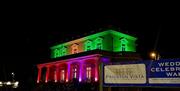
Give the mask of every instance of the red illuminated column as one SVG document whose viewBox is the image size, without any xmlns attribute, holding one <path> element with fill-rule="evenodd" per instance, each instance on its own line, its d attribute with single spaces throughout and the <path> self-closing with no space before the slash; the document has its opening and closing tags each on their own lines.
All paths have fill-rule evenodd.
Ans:
<svg viewBox="0 0 180 91">
<path fill-rule="evenodd" d="M 99 69 L 98 71 L 99 64 L 98 60 L 96 60 L 95 65 L 95 81 L 98 81 L 99 77 L 99 73 L 98 75 Z"/>
<path fill-rule="evenodd" d="M 71 64 L 69 63 L 67 63 L 66 68 L 66 72 L 65 70 L 66 74 L 66 81 L 64 82 L 68 82 L 70 78 L 70 69 L 71 71 L 70 67 L 71 69 Z"/>
<path fill-rule="evenodd" d="M 55 78 L 55 82 L 59 81 L 58 80 L 59 74 L 59 64 L 56 65 Z"/>
<path fill-rule="evenodd" d="M 67 63 L 66 74 L 66 81 L 67 83 L 70 79 L 71 66 L 71 63 Z"/>
<path fill-rule="evenodd" d="M 47 68 L 46 73 L 46 78 L 45 82 L 47 83 L 49 79 L 49 76 L 50 66 L 46 66 L 46 70 Z"/>
<path fill-rule="evenodd" d="M 38 66 L 38 73 L 37 82 L 38 84 L 41 78 L 41 71 L 42 67 L 40 66 Z"/>
</svg>

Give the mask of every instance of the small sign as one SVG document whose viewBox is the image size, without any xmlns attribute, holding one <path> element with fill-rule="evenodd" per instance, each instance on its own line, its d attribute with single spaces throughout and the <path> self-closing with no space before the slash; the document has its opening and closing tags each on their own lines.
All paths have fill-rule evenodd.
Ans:
<svg viewBox="0 0 180 91">
<path fill-rule="evenodd" d="M 104 73 L 105 71 L 104 78 L 104 82 L 106 83 L 121 84 L 142 84 L 146 83 L 146 71 L 145 64 L 128 64 L 126 65 L 108 65 L 104 67 Z"/>
</svg>

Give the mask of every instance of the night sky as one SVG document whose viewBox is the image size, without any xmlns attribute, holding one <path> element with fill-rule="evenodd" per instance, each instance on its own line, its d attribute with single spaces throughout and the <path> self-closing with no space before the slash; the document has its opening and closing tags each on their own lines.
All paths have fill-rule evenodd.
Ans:
<svg viewBox="0 0 180 91">
<path fill-rule="evenodd" d="M 160 54 L 162 58 L 175 58 L 179 57 L 180 44 L 179 46 L 180 33 L 178 33 L 180 29 L 179 16 L 172 11 L 171 10 L 167 11 L 165 10 L 162 12 L 158 10 L 156 11 L 139 11 L 135 9 L 130 11 L 112 10 L 114 9 L 108 10 L 79 10 L 70 8 L 72 9 L 62 11 L 36 9 L 21 10 L 11 9 L 7 11 L 3 14 L 0 35 L 0 53 L 1 61 L 0 65 L 1 73 L 6 73 L 5 77 L 11 72 L 16 72 L 18 77 L 16 78 L 20 79 L 24 76 L 24 79 L 33 74 L 35 74 L 34 70 L 37 63 L 45 61 L 50 57 L 49 47 L 56 44 L 72 40 L 88 34 L 94 33 L 106 28 L 111 27 L 132 35 L 138 37 L 137 46 L 137 51 L 144 59 L 148 59 L 149 52 L 155 48 Z M 5 79 L 3 76 L 1 79 Z"/>
</svg>

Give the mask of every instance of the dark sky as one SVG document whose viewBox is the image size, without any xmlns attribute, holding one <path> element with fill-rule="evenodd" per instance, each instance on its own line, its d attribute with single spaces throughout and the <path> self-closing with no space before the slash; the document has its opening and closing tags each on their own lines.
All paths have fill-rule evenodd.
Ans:
<svg viewBox="0 0 180 91">
<path fill-rule="evenodd" d="M 0 35 L 1 49 L 0 47 L 1 67 L 5 67 L 5 73 L 14 71 L 26 75 L 32 73 L 27 71 L 32 71 L 33 74 L 34 65 L 45 60 L 49 57 L 49 47 L 59 42 L 71 40 L 80 36 L 85 33 L 89 34 L 92 31 L 97 32 L 101 28 L 106 28 L 107 26 L 111 26 L 117 29 L 121 29 L 120 31 L 126 32 L 135 36 L 138 37 L 137 45 L 137 52 L 141 54 L 143 58 L 148 59 L 149 52 L 153 50 L 156 43 L 157 36 L 159 31 L 159 36 L 156 48 L 160 54 L 162 58 L 173 58 L 180 57 L 179 54 L 179 33 L 180 28 L 179 17 L 174 11 L 158 10 L 154 11 L 155 9 L 146 11 L 142 10 L 140 11 L 135 9 L 133 10 L 127 10 L 122 11 L 117 9 L 117 10 L 110 9 L 110 10 L 93 9 L 83 10 L 76 9 L 60 10 L 46 10 L 40 8 L 38 9 L 25 9 L 21 10 L 17 9 L 9 9 L 3 13 Z M 23 69 L 29 69 L 23 72 Z"/>
</svg>

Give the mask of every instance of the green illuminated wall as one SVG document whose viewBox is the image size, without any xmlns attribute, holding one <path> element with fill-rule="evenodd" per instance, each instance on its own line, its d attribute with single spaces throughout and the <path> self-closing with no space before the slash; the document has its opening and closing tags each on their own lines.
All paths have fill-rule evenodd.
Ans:
<svg viewBox="0 0 180 91">
<path fill-rule="evenodd" d="M 122 51 L 122 44 L 125 44 L 126 45 L 125 49 L 127 50 L 125 51 L 130 51 L 135 52 L 136 51 L 136 47 L 135 40 L 136 42 L 137 38 L 133 37 L 132 36 L 121 33 L 115 32 L 117 31 L 112 31 L 113 41 L 112 39 L 113 43 L 113 51 L 115 52 Z"/>
<path fill-rule="evenodd" d="M 103 50 L 116 52 L 127 51 L 135 52 L 136 50 L 136 46 L 135 41 L 138 39 L 134 37 L 129 35 L 112 30 L 108 30 L 98 33 L 94 34 L 78 39 L 64 43 L 51 47 L 51 58 L 55 58 L 63 56 L 72 54 L 72 49 L 75 50 L 72 47 L 73 44 L 77 44 L 79 46 L 75 48 L 79 49 L 78 50 L 78 53 L 92 50 L 99 49 Z"/>
</svg>

